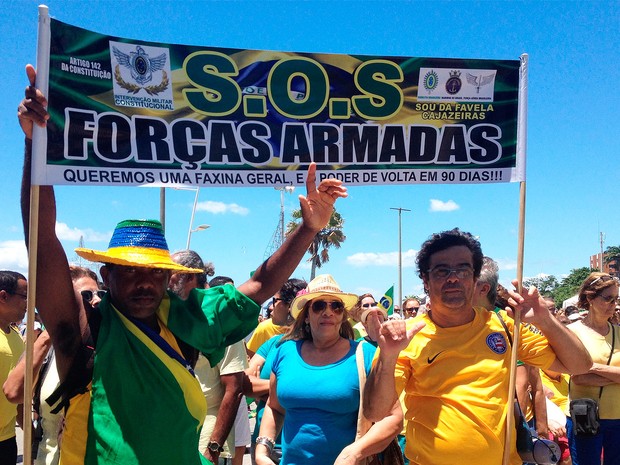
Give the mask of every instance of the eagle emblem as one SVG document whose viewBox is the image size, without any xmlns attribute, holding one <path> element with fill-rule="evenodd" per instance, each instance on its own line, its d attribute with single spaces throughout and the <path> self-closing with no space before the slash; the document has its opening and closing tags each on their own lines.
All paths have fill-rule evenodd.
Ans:
<svg viewBox="0 0 620 465">
<path fill-rule="evenodd" d="M 166 55 L 162 54 L 152 59 L 141 46 L 136 46 L 136 51 L 128 54 L 121 51 L 116 47 L 112 47 L 115 56 L 118 62 L 118 64 L 129 69 L 132 77 L 136 83 L 142 86 L 151 81 L 153 72 L 159 71 L 164 68 L 166 61 Z"/>
<path fill-rule="evenodd" d="M 466 72 L 466 79 L 468 83 L 472 85 L 476 88 L 477 94 L 480 92 L 480 88 L 492 82 L 494 78 L 493 74 L 486 76 L 476 76 Z"/>
</svg>

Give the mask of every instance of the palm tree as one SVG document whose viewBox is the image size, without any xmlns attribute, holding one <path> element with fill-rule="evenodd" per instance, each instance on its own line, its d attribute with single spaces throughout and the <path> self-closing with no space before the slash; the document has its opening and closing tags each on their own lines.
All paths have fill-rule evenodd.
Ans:
<svg viewBox="0 0 620 465">
<path fill-rule="evenodd" d="M 308 249 L 310 256 L 308 260 L 312 264 L 311 271 L 311 280 L 315 278 L 316 270 L 329 261 L 329 253 L 328 249 L 332 247 L 338 249 L 346 239 L 346 237 L 343 231 L 344 220 L 340 214 L 334 209 L 327 225 L 318 232 Z M 292 220 L 287 224 L 286 233 L 287 236 L 293 232 L 300 224 L 302 217 L 301 210 L 297 209 L 292 212 Z"/>
</svg>

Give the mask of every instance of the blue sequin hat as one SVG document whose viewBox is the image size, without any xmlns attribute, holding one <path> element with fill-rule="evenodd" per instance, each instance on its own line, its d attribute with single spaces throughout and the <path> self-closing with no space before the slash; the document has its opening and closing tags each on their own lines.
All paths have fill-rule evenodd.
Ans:
<svg viewBox="0 0 620 465">
<path fill-rule="evenodd" d="M 83 248 L 75 249 L 76 253 L 81 257 L 91 261 L 121 265 L 154 268 L 158 268 L 187 273 L 204 273 L 202 269 L 187 268 L 172 261 L 161 223 L 156 220 L 126 220 L 117 224 L 109 244 L 107 251 L 99 251 Z"/>
</svg>

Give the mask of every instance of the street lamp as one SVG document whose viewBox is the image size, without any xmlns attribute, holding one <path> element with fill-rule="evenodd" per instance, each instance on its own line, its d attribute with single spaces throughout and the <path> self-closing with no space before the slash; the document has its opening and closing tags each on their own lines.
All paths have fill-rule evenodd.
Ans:
<svg viewBox="0 0 620 465">
<path fill-rule="evenodd" d="M 295 186 L 287 185 L 288 186 L 274 187 L 274 189 L 280 191 L 280 212 L 279 223 L 278 227 L 280 234 L 279 241 L 280 239 L 280 246 L 284 241 L 285 234 L 284 229 L 284 192 L 291 194 L 295 191 Z"/>
<path fill-rule="evenodd" d="M 195 196 L 189 225 L 187 243 L 186 249 L 189 250 L 190 246 L 191 236 L 193 232 L 195 232 L 206 229 L 210 227 L 209 225 L 199 225 L 196 229 L 192 229 L 193 227 L 193 223 L 196 209 L 198 201 L 200 187 L 195 187 Z"/>
<path fill-rule="evenodd" d="M 401 208 L 391 208 L 390 209 L 398 211 L 398 270 L 398 279 L 399 283 L 398 288 L 398 306 L 402 305 L 402 239 L 401 230 L 402 232 L 401 223 L 401 216 L 403 211 L 409 212 L 412 210 Z M 403 310 L 401 307 L 401 316 L 403 316 Z"/>
<path fill-rule="evenodd" d="M 191 238 L 192 233 L 210 228 L 210 225 L 204 224 L 203 224 L 198 226 L 194 229 L 190 229 L 188 235 L 186 250 L 187 248 L 189 251 Z"/>
</svg>

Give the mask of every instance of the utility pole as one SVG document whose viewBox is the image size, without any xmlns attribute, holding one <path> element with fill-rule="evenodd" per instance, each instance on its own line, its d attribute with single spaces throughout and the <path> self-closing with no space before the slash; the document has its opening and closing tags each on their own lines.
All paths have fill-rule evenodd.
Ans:
<svg viewBox="0 0 620 465">
<path fill-rule="evenodd" d="M 398 302 L 399 308 L 402 304 L 402 234 L 401 217 L 403 211 L 410 212 L 411 210 L 403 208 L 398 208 L 390 207 L 390 209 L 398 211 Z M 402 318 L 403 315 L 403 310 L 401 307 L 400 312 Z"/>
<path fill-rule="evenodd" d="M 600 271 L 604 273 L 604 266 L 603 262 L 604 256 L 604 245 L 605 235 L 603 232 L 599 232 L 600 236 Z"/>
</svg>

